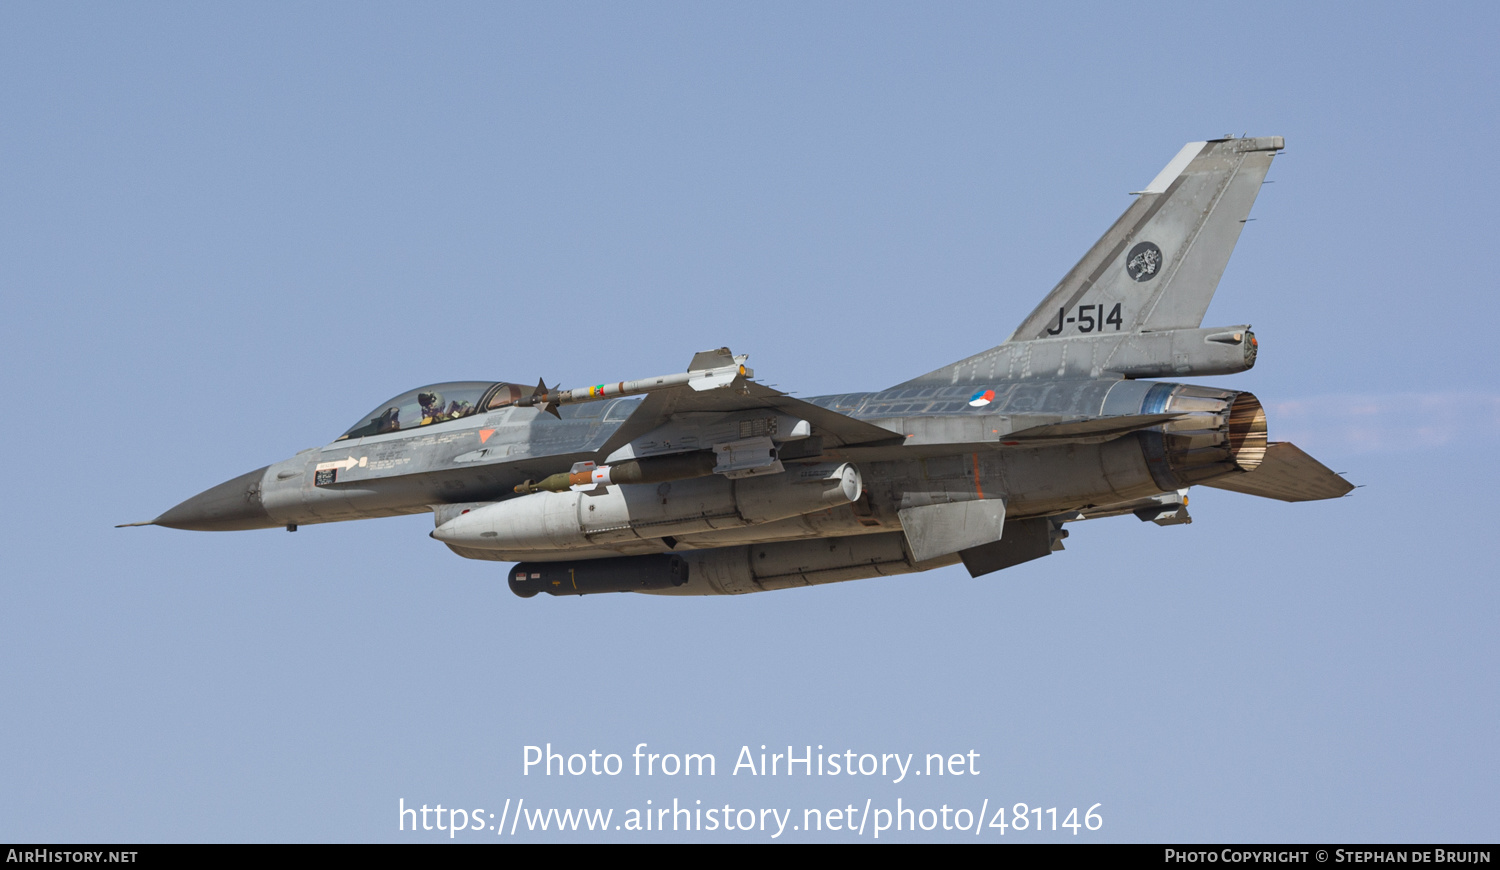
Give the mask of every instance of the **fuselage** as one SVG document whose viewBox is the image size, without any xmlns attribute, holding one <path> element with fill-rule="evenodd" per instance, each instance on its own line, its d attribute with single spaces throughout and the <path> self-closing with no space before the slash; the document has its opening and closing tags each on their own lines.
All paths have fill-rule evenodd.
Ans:
<svg viewBox="0 0 1500 870">
<path fill-rule="evenodd" d="M 797 441 L 780 445 L 789 462 L 848 462 L 858 467 L 864 491 L 855 503 L 741 528 L 704 528 L 673 537 L 671 548 L 708 548 L 777 540 L 881 533 L 901 530 L 897 511 L 916 504 L 990 498 L 1005 498 L 1007 515 L 1016 518 L 1092 510 L 1145 499 L 1241 469 L 1254 457 L 1230 433 L 1231 408 L 1260 412 L 1249 393 L 1130 379 L 1079 379 L 914 387 L 816 397 L 808 402 L 899 434 L 900 442 L 822 450 Z M 228 481 L 173 508 L 155 521 L 157 525 L 200 530 L 273 528 L 435 511 L 440 523 L 458 507 L 565 494 L 515 495 L 517 484 L 567 470 L 574 462 L 608 460 L 598 452 L 641 405 L 636 397 L 562 407 L 560 417 L 512 405 L 397 431 L 350 436 Z M 749 432 L 766 412 L 743 412 L 696 425 L 688 418 L 633 439 L 623 452 L 638 457 L 705 448 L 727 426 Z M 467 556 L 508 561 L 584 558 L 667 551 L 668 545 L 645 529 L 632 539 L 597 546 L 586 533 L 579 544 L 554 551 L 454 548 Z M 1050 440 L 1024 437 L 1039 425 L 1164 412 L 1189 415 L 1142 431 Z M 1264 446 L 1263 416 L 1258 444 Z"/>
</svg>

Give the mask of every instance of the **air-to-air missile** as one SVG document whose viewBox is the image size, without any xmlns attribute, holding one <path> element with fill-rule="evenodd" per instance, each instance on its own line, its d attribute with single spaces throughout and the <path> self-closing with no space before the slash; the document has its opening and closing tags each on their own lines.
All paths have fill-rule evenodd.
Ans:
<svg viewBox="0 0 1500 870">
<path fill-rule="evenodd" d="M 906 573 L 960 563 L 976 577 L 1062 550 L 1066 524 L 1127 514 L 1160 526 L 1188 525 L 1188 489 L 1202 485 L 1288 501 L 1336 498 L 1353 487 L 1290 443 L 1271 441 L 1264 407 L 1250 392 L 1179 383 L 1180 378 L 1235 374 L 1255 365 L 1259 345 L 1247 324 L 1204 328 L 1201 321 L 1281 139 L 1270 137 L 1188 143 L 1003 344 L 883 390 L 798 399 L 756 382 L 743 357 L 722 348 L 698 353 L 682 373 L 567 390 L 494 381 L 453 382 L 408 391 L 374 408 L 334 442 L 214 486 L 145 524 L 200 530 L 252 529 L 432 512 L 435 538 L 466 558 L 510 562 L 509 587 L 522 597 L 628 591 L 689 595 L 734 594 Z"/>
<path fill-rule="evenodd" d="M 744 366 L 747 355 L 733 358 L 732 364 L 707 369 L 593 386 L 564 391 L 546 387 L 544 380 L 539 380 L 537 387 L 530 395 L 517 398 L 516 405 L 523 407 L 534 407 L 560 418 L 558 407 L 572 404 L 639 395 L 685 385 L 696 391 L 715 389 L 730 385 L 738 378 L 753 378 L 753 371 Z"/>
</svg>

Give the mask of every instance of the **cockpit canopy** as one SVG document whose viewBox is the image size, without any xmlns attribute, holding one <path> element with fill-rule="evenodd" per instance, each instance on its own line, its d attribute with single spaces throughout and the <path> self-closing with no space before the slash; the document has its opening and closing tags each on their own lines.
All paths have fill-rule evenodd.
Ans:
<svg viewBox="0 0 1500 870">
<path fill-rule="evenodd" d="M 520 398 L 522 389 L 514 384 L 470 381 L 433 384 L 401 394 L 378 406 L 336 440 L 342 440 L 406 430 L 462 418 L 478 412 L 498 409 L 512 404 Z"/>
</svg>

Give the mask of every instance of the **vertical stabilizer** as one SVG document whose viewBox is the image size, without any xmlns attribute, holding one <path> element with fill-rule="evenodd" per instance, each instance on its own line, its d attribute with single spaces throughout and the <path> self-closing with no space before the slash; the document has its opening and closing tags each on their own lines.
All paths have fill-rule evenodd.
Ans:
<svg viewBox="0 0 1500 870">
<path fill-rule="evenodd" d="M 1003 344 L 898 385 L 948 384 L 1044 377 L 1098 377 L 1107 372 L 1130 377 L 1233 373 L 1254 364 L 1255 344 L 1247 324 L 1204 331 L 1199 328 L 1273 158 L 1285 146 L 1282 136 L 1192 142 L 1185 145 L 1143 190 L 1133 192 L 1137 199 L 1067 274 Z"/>
<path fill-rule="evenodd" d="M 1188 143 L 1145 189 L 1136 192 L 1137 199 L 1009 338 L 1012 342 L 1095 333 L 1155 331 L 1199 327 L 1275 153 L 1285 145 L 1281 136 Z"/>
</svg>

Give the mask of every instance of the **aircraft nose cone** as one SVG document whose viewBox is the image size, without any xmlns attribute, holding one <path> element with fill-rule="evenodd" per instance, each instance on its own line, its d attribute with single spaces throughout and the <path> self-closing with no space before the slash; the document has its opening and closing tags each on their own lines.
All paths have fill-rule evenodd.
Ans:
<svg viewBox="0 0 1500 870">
<path fill-rule="evenodd" d="M 208 531 L 240 530 L 275 527 L 281 524 L 272 520 L 263 506 L 261 498 L 261 481 L 267 466 L 222 483 L 184 501 L 155 519 L 152 524 L 178 529 Z"/>
</svg>

